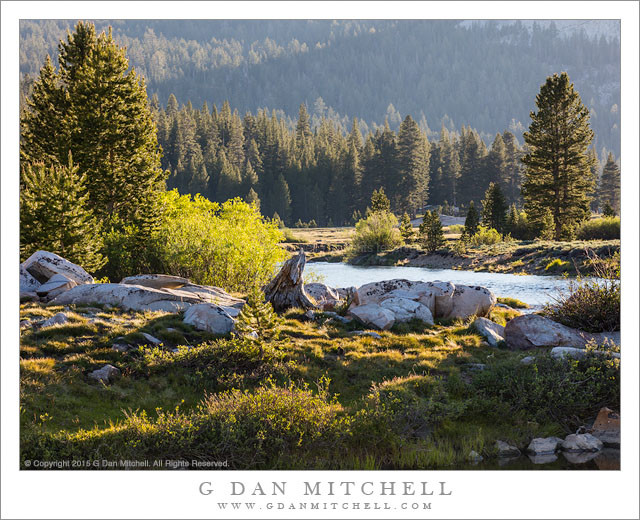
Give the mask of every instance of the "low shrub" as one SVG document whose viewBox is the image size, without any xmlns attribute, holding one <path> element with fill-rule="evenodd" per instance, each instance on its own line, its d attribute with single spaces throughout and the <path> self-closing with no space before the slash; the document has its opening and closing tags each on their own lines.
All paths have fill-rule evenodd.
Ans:
<svg viewBox="0 0 640 520">
<path fill-rule="evenodd" d="M 548 356 L 539 356 L 533 365 L 523 365 L 518 361 L 512 360 L 494 364 L 490 369 L 479 373 L 473 378 L 472 386 L 479 397 L 491 399 L 508 404 L 512 413 L 523 413 L 530 419 L 541 423 L 552 421 L 562 426 L 566 432 L 573 432 L 596 414 L 603 405 L 618 409 L 620 402 L 620 379 L 619 360 L 612 357 L 610 353 L 604 355 L 592 353 L 594 349 L 610 351 L 610 347 L 606 345 L 592 345 L 583 359 L 556 360 Z"/>
<path fill-rule="evenodd" d="M 425 437 L 444 419 L 455 419 L 464 413 L 464 403 L 451 401 L 441 380 L 425 376 L 414 375 L 406 378 L 397 378 L 374 385 L 364 400 L 364 407 L 354 416 L 353 433 L 356 444 L 379 448 L 409 439 Z"/>
<path fill-rule="evenodd" d="M 488 228 L 483 226 L 479 226 L 477 231 L 474 235 L 469 238 L 468 242 L 470 246 L 492 245 L 503 241 L 503 236 L 496 230 L 492 228 Z"/>
<path fill-rule="evenodd" d="M 559 323 L 591 332 L 615 331 L 620 329 L 620 306 L 621 288 L 618 269 L 613 263 L 600 263 L 593 259 L 594 277 L 585 278 L 579 277 L 575 281 L 571 281 L 567 290 L 554 297 L 554 301 L 543 308 L 543 314 Z"/>
<path fill-rule="evenodd" d="M 377 253 L 383 251 L 392 249 L 400 245 L 403 242 L 398 229 L 398 219 L 390 212 L 381 211 L 369 214 L 366 219 L 361 220 L 356 223 L 356 228 L 351 247 L 351 254 L 354 256 L 367 253 Z"/>
<path fill-rule="evenodd" d="M 283 468 L 295 464 L 313 466 L 317 451 L 333 451 L 349 433 L 349 418 L 342 416 L 340 405 L 327 393 L 327 381 L 320 381 L 318 393 L 313 393 L 307 385 L 278 387 L 271 383 L 252 392 L 235 390 L 207 397 L 194 411 L 184 412 L 177 408 L 172 411 L 157 411 L 157 418 L 151 418 L 145 411 L 129 413 L 125 422 L 104 429 L 82 430 L 74 433 L 62 432 L 55 434 L 44 433 L 36 426 L 27 426 L 23 432 L 21 459 L 58 460 L 67 459 L 90 460 L 164 460 L 169 452 L 174 460 L 227 461 L 227 467 L 233 469 Z"/>
<path fill-rule="evenodd" d="M 579 240 L 607 240 L 620 239 L 620 217 L 605 217 L 586 221 L 579 226 L 577 230 L 576 235 Z"/>
</svg>

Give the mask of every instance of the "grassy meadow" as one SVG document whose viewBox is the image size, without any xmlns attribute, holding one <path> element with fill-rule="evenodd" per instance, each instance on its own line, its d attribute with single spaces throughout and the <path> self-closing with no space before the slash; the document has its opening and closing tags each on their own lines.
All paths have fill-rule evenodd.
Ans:
<svg viewBox="0 0 640 520">
<path fill-rule="evenodd" d="M 618 385 L 602 384 L 618 377 L 616 360 L 591 357 L 570 364 L 551 360 L 544 349 L 534 352 L 536 363 L 524 366 L 519 359 L 532 354 L 490 347 L 467 321 L 442 322 L 430 327 L 421 322 L 396 325 L 391 331 L 379 332 L 380 338 L 352 334 L 361 328 L 354 323 L 343 324 L 320 313 L 310 322 L 300 310 L 285 313 L 278 338 L 267 341 L 215 337 L 184 324 L 180 314 L 130 312 L 112 308 L 76 306 L 63 307 L 22 304 L 20 319 L 38 321 L 65 310 L 70 322 L 45 329 L 26 328 L 21 331 L 21 461 L 71 459 L 92 460 L 145 459 L 225 460 L 232 469 L 397 469 L 454 468 L 467 464 L 471 449 L 491 460 L 498 438 L 524 448 L 532 438 L 571 432 L 594 416 L 601 404 L 616 405 Z M 89 379 L 88 373 L 109 363 L 121 370 L 121 376 L 109 386 Z M 497 307 L 490 317 L 503 325 L 519 311 Z M 144 331 L 163 341 L 160 347 L 145 346 Z M 113 351 L 113 343 L 127 343 L 137 348 L 125 353 Z M 580 385 L 579 396 L 572 385 Z"/>
</svg>

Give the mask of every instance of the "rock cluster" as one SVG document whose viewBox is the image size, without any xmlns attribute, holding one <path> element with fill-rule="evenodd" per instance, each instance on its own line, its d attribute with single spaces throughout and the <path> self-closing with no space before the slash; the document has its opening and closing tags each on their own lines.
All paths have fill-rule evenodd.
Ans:
<svg viewBox="0 0 640 520">
<path fill-rule="evenodd" d="M 456 318 L 465 318 L 473 315 L 486 316 L 496 302 L 495 296 L 486 288 L 457 285 L 447 282 L 420 282 L 401 279 L 364 284 L 355 291 L 353 300 L 348 313 L 366 325 L 383 330 L 388 330 L 397 322 L 405 322 L 416 319 L 432 325 L 435 318 L 449 319 Z"/>
</svg>

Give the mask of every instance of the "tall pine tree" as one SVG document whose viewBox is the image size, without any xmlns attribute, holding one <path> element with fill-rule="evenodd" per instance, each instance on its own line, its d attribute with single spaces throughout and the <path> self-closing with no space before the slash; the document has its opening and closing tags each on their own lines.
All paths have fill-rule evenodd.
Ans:
<svg viewBox="0 0 640 520">
<path fill-rule="evenodd" d="M 571 238 L 576 225 L 589 216 L 589 198 L 593 185 L 590 160 L 587 151 L 594 135 L 589 124 L 589 112 L 565 72 L 548 77 L 536 98 L 537 112 L 531 112 L 532 121 L 528 131 L 523 134 L 529 150 L 522 160 L 526 168 L 522 192 L 527 213 L 532 222 L 541 223 L 549 212 L 553 220 L 553 235 L 556 240 Z"/>
</svg>

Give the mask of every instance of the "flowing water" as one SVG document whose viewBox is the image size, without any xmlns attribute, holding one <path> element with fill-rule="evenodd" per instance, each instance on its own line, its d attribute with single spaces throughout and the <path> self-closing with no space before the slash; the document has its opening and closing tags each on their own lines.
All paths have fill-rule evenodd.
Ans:
<svg viewBox="0 0 640 520">
<path fill-rule="evenodd" d="M 533 310 L 552 301 L 559 292 L 567 289 L 571 279 L 559 276 L 520 275 L 415 267 L 391 266 L 354 266 L 342 263 L 314 262 L 308 264 L 305 270 L 321 277 L 323 282 L 332 287 L 360 286 L 367 283 L 398 278 L 420 281 L 448 281 L 456 284 L 485 286 L 497 296 L 516 298 L 530 305 Z M 620 450 L 608 448 L 599 453 L 571 454 L 560 454 L 544 457 L 530 457 L 523 455 L 514 459 L 504 459 L 485 461 L 475 464 L 463 465 L 455 469 L 525 470 L 534 469 L 548 469 L 552 470 L 565 469 L 596 469 L 615 470 L 620 468 Z"/>
<path fill-rule="evenodd" d="M 567 289 L 571 279 L 558 276 L 519 275 L 500 273 L 477 272 L 460 270 L 397 266 L 355 266 L 343 263 L 314 262 L 307 264 L 306 273 L 311 272 L 321 277 L 323 282 L 332 287 L 345 287 L 354 286 L 358 287 L 367 283 L 398 278 L 402 278 L 417 281 L 447 281 L 454 284 L 475 285 L 486 287 L 499 297 L 511 297 L 522 301 L 536 308 L 553 301 L 558 292 Z"/>
</svg>

